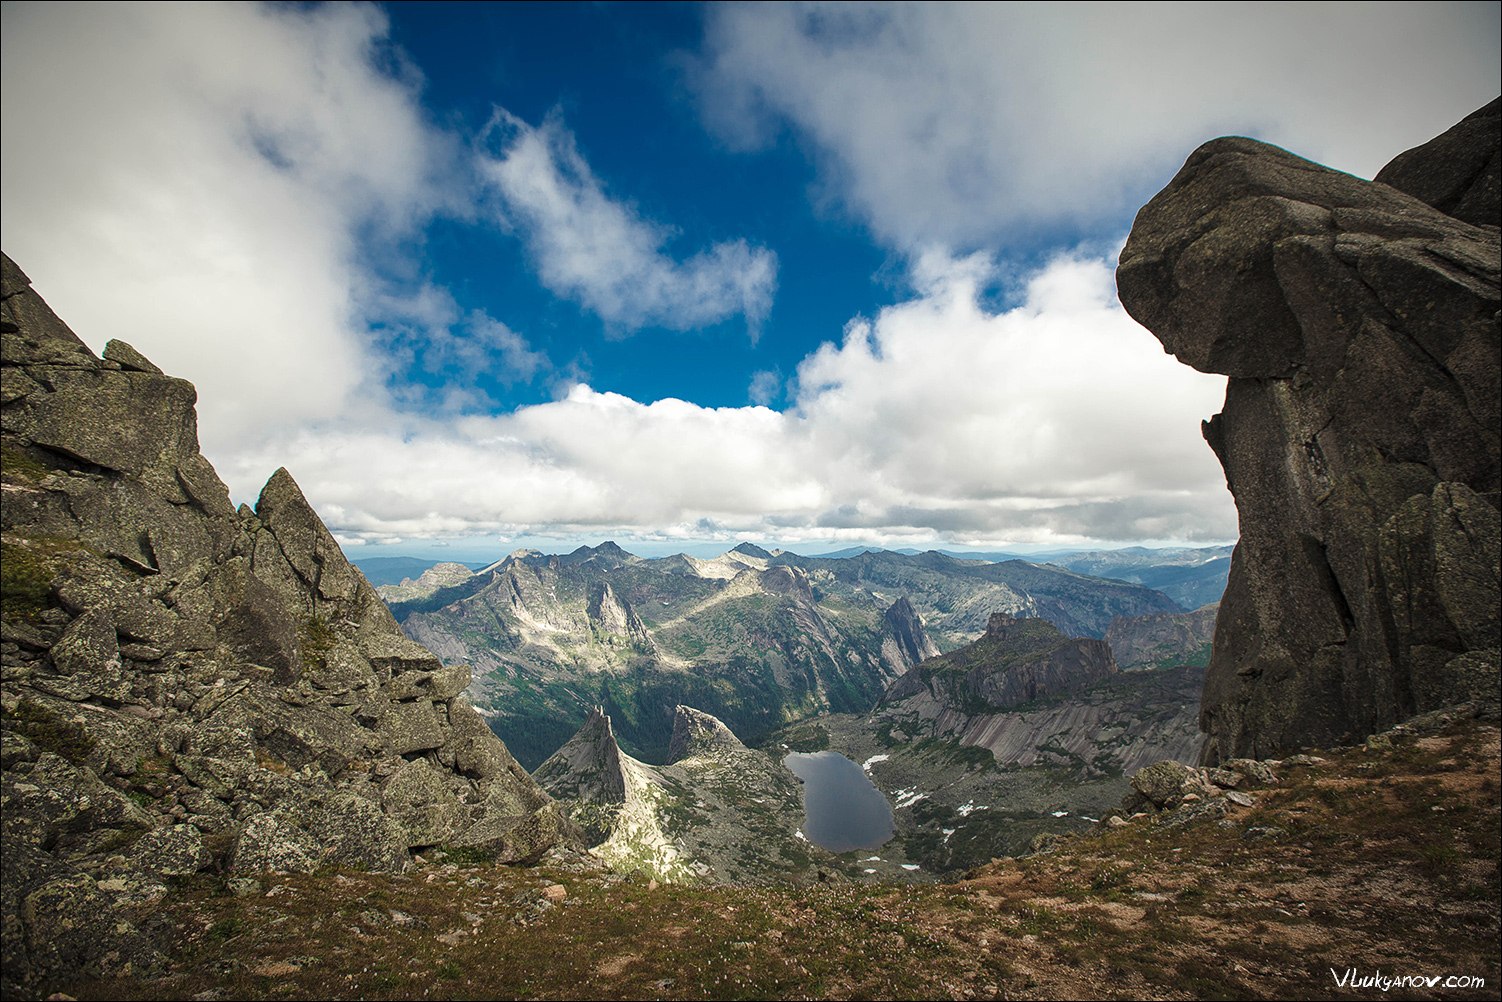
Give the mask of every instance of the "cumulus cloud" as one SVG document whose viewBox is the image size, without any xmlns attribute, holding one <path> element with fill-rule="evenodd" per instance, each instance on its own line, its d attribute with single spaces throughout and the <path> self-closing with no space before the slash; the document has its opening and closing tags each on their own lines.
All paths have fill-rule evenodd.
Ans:
<svg viewBox="0 0 1502 1002">
<path fill-rule="evenodd" d="M 131 341 L 167 371 L 193 380 L 201 393 L 201 434 L 212 456 L 377 403 L 381 363 L 369 350 L 363 303 L 371 299 L 367 253 L 409 233 L 443 206 L 452 157 L 449 140 L 422 121 L 416 80 L 387 47 L 385 15 L 372 6 L 6 5 L 3 45 L 4 172 L 0 174 L 4 248 L 33 276 L 39 291 L 96 351 L 112 336 Z"/>
<path fill-rule="evenodd" d="M 1004 4 L 758 4 L 710 7 L 704 55 L 695 74 L 707 120 L 735 146 L 758 148 L 788 123 L 823 153 L 823 196 L 866 222 L 879 237 L 905 250 L 931 242 L 970 247 L 1028 238 L 1042 227 L 1107 223 L 1113 228 L 1165 182 L 1194 146 L 1217 135 L 1240 132 L 1368 178 L 1396 153 L 1431 138 L 1496 95 L 1499 39 L 1497 4 L 1302 5 Z"/>
<path fill-rule="evenodd" d="M 777 256 L 771 251 L 740 240 L 721 242 L 678 262 L 664 250 L 674 235 L 670 229 L 647 219 L 623 201 L 611 198 L 579 152 L 574 137 L 556 115 L 535 127 L 499 108 L 491 124 L 487 141 L 496 152 L 480 156 L 479 171 L 499 192 L 507 217 L 523 234 L 545 286 L 557 295 L 573 298 L 622 332 L 650 325 L 683 331 L 710 325 L 742 313 L 754 335 L 770 308 L 776 288 Z"/>
<path fill-rule="evenodd" d="M 1086 254 L 1060 257 L 1025 279 L 1017 307 L 998 312 L 980 294 L 998 280 L 992 259 L 935 249 L 913 253 L 911 297 L 849 327 L 799 364 L 781 411 L 762 406 L 707 408 L 677 399 L 642 402 L 575 384 L 560 400 L 493 415 L 483 386 L 555 375 L 522 333 L 420 281 L 396 293 L 376 279 L 392 255 L 436 213 L 466 211 L 448 201 L 461 154 L 423 118 L 417 77 L 386 47 L 386 22 L 373 6 L 6 6 L 3 39 L 3 242 L 55 308 L 96 348 L 119 336 L 200 388 L 203 444 L 238 499 L 252 499 L 271 470 L 286 464 L 333 527 L 349 540 L 517 532 L 874 540 L 896 545 L 1230 538 L 1235 518 L 1215 460 L 1198 436 L 1198 420 L 1219 408 L 1222 383 L 1176 364 L 1115 305 L 1107 260 Z M 511 119 L 487 170 L 546 277 L 622 326 L 684 315 L 762 317 L 774 289 L 775 258 L 741 243 L 719 244 L 683 261 L 669 257 L 670 234 L 608 196 L 557 121 L 533 127 Z M 433 389 L 391 390 L 394 372 L 429 372 Z M 771 377 L 747 391 L 773 403 Z"/>
<path fill-rule="evenodd" d="M 1199 435 L 1199 420 L 1220 407 L 1225 380 L 1193 372 L 1174 361 L 1115 303 L 1110 262 L 1098 257 L 1061 256 L 1030 277 L 1021 306 L 999 313 L 981 306 L 980 291 L 993 276 L 989 260 L 930 253 L 919 261 L 920 293 L 848 327 L 838 343 L 828 342 L 799 365 L 795 405 L 782 413 L 765 407 L 707 408 L 671 398 L 646 404 L 579 384 L 563 399 L 496 416 L 473 415 L 449 424 L 326 432 L 281 446 L 298 467 L 319 471 L 314 500 L 349 537 L 373 539 L 458 531 L 641 536 L 876 540 L 891 544 L 978 544 L 1163 539 L 1218 541 L 1235 536 L 1235 517 L 1219 467 Z"/>
</svg>

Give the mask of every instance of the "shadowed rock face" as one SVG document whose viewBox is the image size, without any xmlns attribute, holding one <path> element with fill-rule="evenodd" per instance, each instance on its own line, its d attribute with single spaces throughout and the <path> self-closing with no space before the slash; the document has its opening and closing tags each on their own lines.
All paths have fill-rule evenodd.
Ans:
<svg viewBox="0 0 1502 1002">
<path fill-rule="evenodd" d="M 1497 221 L 1498 107 L 1495 102 L 1432 143 L 1402 155 L 1379 176 L 1392 184 L 1362 181 L 1246 138 L 1216 139 L 1195 151 L 1172 182 L 1139 212 L 1116 275 L 1122 304 L 1182 361 L 1200 370 L 1230 375 L 1224 410 L 1204 426 L 1236 500 L 1242 529 L 1218 621 L 1202 709 L 1206 761 L 1273 755 L 1299 746 L 1355 740 L 1421 711 L 1472 698 L 1496 698 L 1498 682 L 1499 470 L 1499 245 Z"/>
<path fill-rule="evenodd" d="M 691 756 L 723 748 L 734 749 L 744 747 L 738 738 L 722 722 L 712 715 L 684 705 L 675 706 L 674 724 L 667 761 L 671 765 Z"/>
<path fill-rule="evenodd" d="M 925 693 L 947 707 L 974 715 L 993 713 L 1040 701 L 1062 697 L 1116 673 L 1117 668 L 1108 645 L 1100 640 L 1066 637 L 1052 624 L 1037 618 L 1017 618 L 1005 613 L 993 613 L 985 635 L 967 647 L 925 661 L 894 682 L 882 699 L 887 706 Z"/>
<path fill-rule="evenodd" d="M 11 259 L 2 258 L 0 425 L 4 592 L 0 624 L 0 701 L 3 705 L 3 990 L 6 997 L 42 991 L 51 975 L 93 965 L 148 964 L 154 950 L 116 905 L 162 897 L 166 879 L 211 869 L 240 879 L 266 870 L 309 871 L 330 865 L 401 871 L 415 849 L 436 845 L 472 848 L 508 861 L 535 857 L 560 840 L 569 827 L 463 696 L 469 669 L 446 665 L 401 633 L 385 605 L 350 563 L 285 469 L 271 476 L 254 508 L 233 508 L 227 490 L 198 449 L 193 385 L 163 374 L 129 345 L 113 340 L 99 359 L 49 310 Z"/>
</svg>

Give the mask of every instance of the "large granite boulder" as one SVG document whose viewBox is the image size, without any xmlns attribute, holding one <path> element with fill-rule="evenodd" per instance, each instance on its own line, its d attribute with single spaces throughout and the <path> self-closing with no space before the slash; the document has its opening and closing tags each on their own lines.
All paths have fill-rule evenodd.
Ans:
<svg viewBox="0 0 1502 1002">
<path fill-rule="evenodd" d="M 459 846 L 507 861 L 532 859 L 574 833 L 462 695 L 470 676 L 402 635 L 386 606 L 344 554 L 285 469 L 270 477 L 254 509 L 232 507 L 227 489 L 198 450 L 193 385 L 166 375 L 124 342 L 112 341 L 98 358 L 51 312 L 10 258 L 3 258 L 0 310 L 0 470 L 4 600 L 0 623 L 0 706 L 3 710 L 3 995 L 44 995 L 57 974 L 148 966 L 155 956 L 128 909 L 168 892 L 162 881 L 207 869 L 235 875 L 345 867 L 391 871 L 408 867 L 413 849 Z"/>
<path fill-rule="evenodd" d="M 1224 410 L 1205 424 L 1205 437 L 1221 460 L 1240 515 L 1241 533 L 1220 613 L 1201 712 L 1207 762 L 1359 739 L 1418 712 L 1473 698 L 1498 698 L 1499 512 L 1499 354 L 1498 105 L 1494 102 L 1433 142 L 1401 155 L 1371 183 L 1243 137 L 1213 140 L 1194 152 L 1170 184 L 1139 212 L 1116 273 L 1121 301 L 1177 358 L 1198 369 L 1230 376 Z"/>
</svg>

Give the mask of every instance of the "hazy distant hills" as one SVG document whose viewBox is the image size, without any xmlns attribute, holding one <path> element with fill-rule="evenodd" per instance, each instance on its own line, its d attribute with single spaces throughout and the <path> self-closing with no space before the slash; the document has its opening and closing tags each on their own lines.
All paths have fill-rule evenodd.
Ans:
<svg viewBox="0 0 1502 1002">
<path fill-rule="evenodd" d="M 440 561 L 409 557 L 364 557 L 351 560 L 362 572 L 371 585 L 377 587 L 400 584 L 404 579 L 417 579 Z M 484 565 L 468 565 L 469 569 L 473 570 Z"/>
<path fill-rule="evenodd" d="M 455 563 L 431 568 L 417 579 L 381 589 L 406 632 L 450 662 L 465 662 L 473 669 L 472 697 L 525 766 L 534 767 L 570 738 L 596 704 L 610 714 L 623 749 L 649 762 L 664 760 L 676 704 L 700 706 L 752 743 L 795 719 L 825 710 L 860 713 L 872 708 L 888 684 L 926 656 L 963 645 L 981 634 L 993 612 L 1048 619 L 1070 635 L 1100 638 L 1115 619 L 1179 612 L 1172 598 L 1139 584 L 1097 578 L 1061 567 L 1012 560 L 992 564 L 938 553 L 859 552 L 847 557 L 810 557 L 743 544 L 709 560 L 682 554 L 647 560 L 606 542 L 558 556 L 522 550 L 473 574 Z"/>
<path fill-rule="evenodd" d="M 1167 548 L 1157 549 L 1134 547 L 1117 550 L 1080 552 L 1053 557 L 1049 563 L 1086 574 L 1138 583 L 1167 594 L 1188 611 L 1210 603 L 1218 602 L 1225 590 L 1233 545 L 1201 548 Z"/>
</svg>

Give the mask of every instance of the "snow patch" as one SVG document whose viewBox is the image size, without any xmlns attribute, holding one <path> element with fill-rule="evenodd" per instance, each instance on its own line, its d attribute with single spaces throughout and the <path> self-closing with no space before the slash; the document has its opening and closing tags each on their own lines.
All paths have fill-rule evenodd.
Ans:
<svg viewBox="0 0 1502 1002">
<path fill-rule="evenodd" d="M 886 754 L 878 754 L 870 757 L 862 763 L 862 768 L 865 772 L 869 773 L 873 764 L 888 760 L 890 756 Z"/>
<path fill-rule="evenodd" d="M 896 799 L 895 808 L 900 809 L 910 807 L 919 801 L 927 798 L 928 794 L 919 791 L 915 787 L 901 789 L 893 791 L 893 795 Z"/>
</svg>

